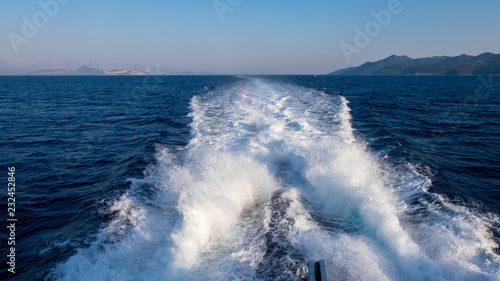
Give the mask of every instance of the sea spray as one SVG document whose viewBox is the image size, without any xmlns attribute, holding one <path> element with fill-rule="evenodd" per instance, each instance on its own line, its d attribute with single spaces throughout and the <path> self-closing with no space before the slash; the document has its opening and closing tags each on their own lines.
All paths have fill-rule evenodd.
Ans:
<svg viewBox="0 0 500 281">
<path fill-rule="evenodd" d="M 61 280 L 103 280 L 116 278 L 122 280 L 297 280 L 304 279 L 307 259 L 326 259 L 329 278 L 343 280 L 457 280 L 472 279 L 499 280 L 500 259 L 492 250 L 495 246 L 490 230 L 492 223 L 483 216 L 463 207 L 456 206 L 446 198 L 428 191 L 433 182 L 408 165 L 397 167 L 385 163 L 368 149 L 366 144 L 355 137 L 348 100 L 340 95 L 329 95 L 323 92 L 286 83 L 257 78 L 246 78 L 220 88 L 212 89 L 203 95 L 194 96 L 191 101 L 191 137 L 187 146 L 174 150 L 157 146 L 156 162 L 148 169 L 144 181 L 132 182 L 128 194 L 118 198 L 109 210 L 116 216 L 101 232 L 90 248 L 82 249 L 55 270 Z M 493 215 L 490 220 L 497 223 L 499 218 Z"/>
</svg>

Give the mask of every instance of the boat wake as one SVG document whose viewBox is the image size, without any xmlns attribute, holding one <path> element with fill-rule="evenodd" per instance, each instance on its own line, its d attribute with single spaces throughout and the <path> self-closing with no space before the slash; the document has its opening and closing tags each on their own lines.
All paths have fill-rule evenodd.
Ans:
<svg viewBox="0 0 500 281">
<path fill-rule="evenodd" d="M 482 214 L 451 203 L 444 197 L 427 191 L 433 183 L 409 163 L 404 167 L 392 167 L 370 152 L 365 143 L 356 139 L 351 124 L 349 102 L 341 95 L 332 95 L 295 85 L 255 78 L 244 78 L 223 88 L 211 88 L 203 95 L 193 97 L 191 101 L 191 138 L 187 146 L 174 150 L 158 145 L 155 164 L 148 166 L 143 179 L 131 179 L 130 189 L 108 207 L 108 211 L 114 217 L 100 232 L 89 248 L 82 249 L 54 269 L 48 279 L 71 280 L 307 280 L 307 260 L 325 259 L 329 280 L 500 280 L 500 257 L 494 252 L 497 246 L 490 231 L 500 220 L 496 215 Z"/>
</svg>

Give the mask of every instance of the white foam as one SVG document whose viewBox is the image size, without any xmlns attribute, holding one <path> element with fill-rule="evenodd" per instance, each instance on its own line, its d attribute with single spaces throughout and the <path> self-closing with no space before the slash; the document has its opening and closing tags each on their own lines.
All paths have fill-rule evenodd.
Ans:
<svg viewBox="0 0 500 281">
<path fill-rule="evenodd" d="M 175 267 L 191 268 L 194 264 L 199 253 L 211 240 L 215 240 L 219 243 L 225 243 L 235 235 L 234 227 L 238 222 L 243 210 L 252 204 L 267 199 L 276 188 L 275 182 L 264 166 L 247 157 L 221 152 L 203 152 L 196 149 L 189 153 L 189 163 L 195 163 L 188 167 L 184 166 L 178 171 L 182 176 L 173 179 L 182 178 L 180 184 L 174 181 L 170 183 L 183 188 L 178 204 L 179 211 L 182 216 L 182 228 L 171 235 L 176 245 L 174 263 Z M 190 182 L 189 185 L 184 184 L 186 180 Z"/>
<path fill-rule="evenodd" d="M 280 274 L 283 281 L 304 278 L 308 259 L 326 259 L 328 266 L 328 275 L 333 280 L 499 280 L 499 257 L 491 250 L 496 246 L 491 237 L 492 222 L 466 208 L 456 206 L 428 190 L 432 182 L 409 166 L 404 170 L 384 165 L 360 142 L 354 137 L 348 100 L 341 96 L 331 96 L 321 92 L 289 84 L 249 78 L 222 89 L 215 89 L 205 95 L 193 97 L 191 104 L 191 140 L 185 148 L 173 152 L 158 145 L 155 164 L 148 168 L 145 179 L 132 181 L 130 191 L 115 201 L 108 210 L 115 217 L 102 230 L 90 248 L 81 250 L 57 268 L 53 275 L 63 280 L 255 280 L 268 278 L 267 274 Z M 498 223 L 498 216 L 488 218 Z M 414 198 L 420 198 L 420 203 L 415 205 Z"/>
</svg>

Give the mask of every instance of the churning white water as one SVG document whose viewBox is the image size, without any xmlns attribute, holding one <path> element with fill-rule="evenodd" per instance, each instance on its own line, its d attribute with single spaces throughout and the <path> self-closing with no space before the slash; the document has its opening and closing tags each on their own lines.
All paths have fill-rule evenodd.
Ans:
<svg viewBox="0 0 500 281">
<path fill-rule="evenodd" d="M 111 204 L 108 211 L 114 214 L 114 219 L 102 229 L 90 248 L 82 249 L 55 269 L 52 275 L 61 280 L 304 280 L 307 275 L 307 260 L 326 259 L 328 280 L 500 280 L 500 257 L 493 252 L 495 245 L 490 232 L 491 223 L 498 222 L 498 217 L 475 214 L 464 207 L 453 205 L 441 196 L 427 191 L 432 183 L 409 164 L 406 169 L 394 169 L 384 164 L 354 136 L 348 102 L 345 98 L 294 85 L 255 78 L 246 78 L 237 83 L 193 97 L 191 102 L 192 138 L 186 147 L 173 150 L 157 145 L 156 163 L 147 168 L 144 179 L 132 179 L 129 191 Z"/>
</svg>

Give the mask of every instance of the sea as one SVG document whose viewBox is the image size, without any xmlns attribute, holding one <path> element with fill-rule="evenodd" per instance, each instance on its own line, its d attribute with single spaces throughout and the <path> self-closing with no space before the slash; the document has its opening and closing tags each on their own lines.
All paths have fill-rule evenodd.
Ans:
<svg viewBox="0 0 500 281">
<path fill-rule="evenodd" d="M 500 76 L 309 76 L 0 76 L 0 141 L 4 187 L 0 193 L 2 205 L 1 280 L 284 280 L 308 280 L 308 260 L 325 260 L 328 280 L 500 280 Z M 8 193 L 9 171 L 14 166 L 15 192 Z M 12 250 L 9 241 L 15 241 L 15 274 L 9 261 Z M 15 198 L 14 216 L 7 209 Z M 15 230 L 9 229 L 10 220 L 15 219 Z"/>
</svg>

